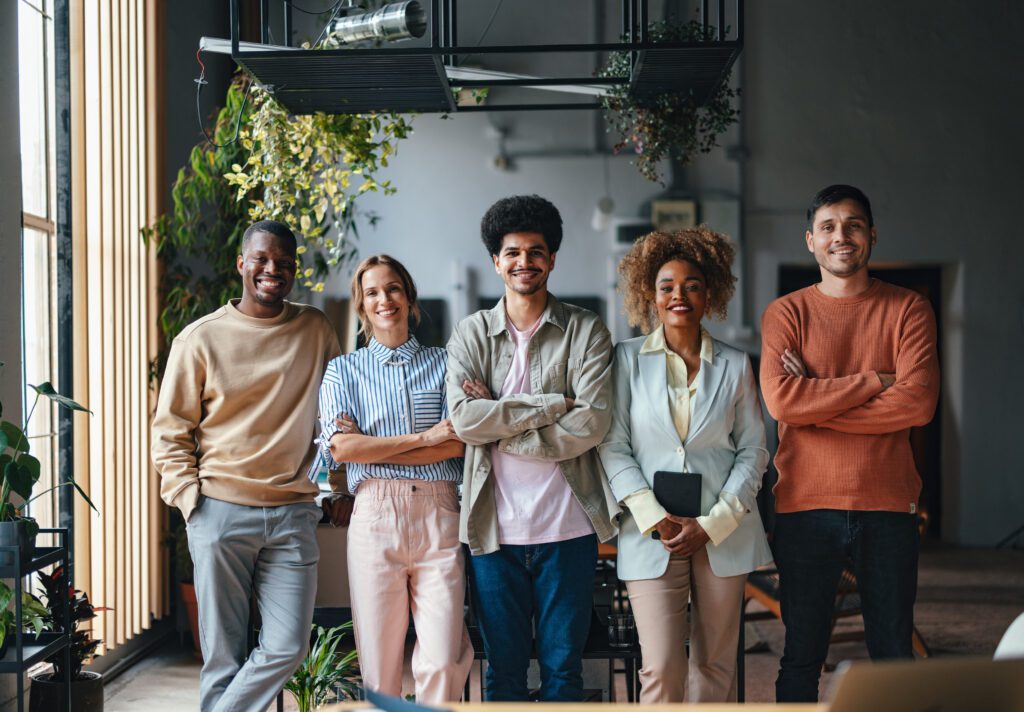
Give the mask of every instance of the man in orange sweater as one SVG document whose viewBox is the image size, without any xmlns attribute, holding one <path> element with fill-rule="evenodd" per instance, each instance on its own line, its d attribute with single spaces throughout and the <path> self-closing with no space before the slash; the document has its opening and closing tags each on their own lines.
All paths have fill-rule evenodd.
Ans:
<svg viewBox="0 0 1024 712">
<path fill-rule="evenodd" d="M 816 701 L 821 668 L 826 658 L 831 627 L 831 614 L 841 572 L 848 561 L 852 561 L 862 601 L 867 646 L 872 659 L 910 657 L 918 558 L 917 505 L 921 487 L 909 440 L 909 428 L 930 422 L 938 400 L 939 378 L 934 315 L 927 301 L 917 294 L 869 277 L 868 262 L 877 237 L 868 198 L 853 186 L 833 185 L 818 192 L 809 208 L 806 243 L 820 267 L 821 282 L 778 299 L 768 306 L 762 321 L 761 385 L 768 410 L 779 423 L 779 446 L 775 461 L 780 477 L 774 490 L 777 514 L 773 549 L 780 576 L 780 601 L 787 636 L 776 685 L 777 701 Z"/>
</svg>

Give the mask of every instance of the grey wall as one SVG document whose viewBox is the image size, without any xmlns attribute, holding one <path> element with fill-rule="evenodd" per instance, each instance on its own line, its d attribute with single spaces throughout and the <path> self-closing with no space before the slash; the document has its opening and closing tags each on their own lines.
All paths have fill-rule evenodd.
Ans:
<svg viewBox="0 0 1024 712">
<path fill-rule="evenodd" d="M 19 121 L 18 46 L 18 2 L 0 3 L 0 128 L 0 186 L 4 186 L 0 193 L 0 361 L 5 364 L 0 371 L 0 400 L 3 404 L 3 418 L 20 423 L 22 417 L 21 356 L 21 267 L 22 255 L 21 222 L 22 199 Z M 16 681 L 14 675 L 0 675 L 0 708 L 12 710 Z"/>
<path fill-rule="evenodd" d="M 21 222 L 22 201 L 19 120 L 18 45 L 18 3 L 0 3 L 0 109 L 0 176 L 0 247 L 0 361 L 6 365 L 0 370 L 0 400 L 3 404 L 5 418 L 17 422 L 21 420 L 21 372 L 22 366 L 21 343 L 21 271 L 22 255 Z"/>
<path fill-rule="evenodd" d="M 748 33 L 745 92 L 751 157 L 747 174 L 747 242 L 752 269 L 750 290 L 757 313 L 775 296 L 778 264 L 808 261 L 802 242 L 804 208 L 816 189 L 837 181 L 858 185 L 871 197 L 879 233 L 875 262 L 943 265 L 943 417 L 944 537 L 967 544 L 992 545 L 1024 520 L 1024 454 L 1017 445 L 1024 422 L 1020 408 L 1024 387 L 1018 365 L 1024 341 L 1024 253 L 1015 249 L 1017 210 L 1022 181 L 1019 163 L 1024 150 L 1018 113 L 1024 102 L 1018 39 L 1024 29 L 1024 12 L 1016 2 L 995 2 L 983 4 L 846 0 L 827 3 L 799 2 L 747 3 Z"/>
</svg>

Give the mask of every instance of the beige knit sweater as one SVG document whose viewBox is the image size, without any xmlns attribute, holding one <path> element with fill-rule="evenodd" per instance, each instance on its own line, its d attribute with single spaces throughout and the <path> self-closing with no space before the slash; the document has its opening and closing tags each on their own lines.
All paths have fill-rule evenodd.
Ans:
<svg viewBox="0 0 1024 712">
<path fill-rule="evenodd" d="M 234 301 L 189 325 L 173 342 L 153 422 L 153 462 L 161 477 L 161 497 L 170 505 L 178 507 L 187 520 L 200 495 L 247 506 L 275 506 L 312 500 L 318 489 L 306 476 L 313 457 L 319 386 L 328 361 L 340 354 L 336 333 L 323 313 L 312 307 L 286 302 L 282 314 L 270 319 L 254 318 L 239 312 Z"/>
</svg>

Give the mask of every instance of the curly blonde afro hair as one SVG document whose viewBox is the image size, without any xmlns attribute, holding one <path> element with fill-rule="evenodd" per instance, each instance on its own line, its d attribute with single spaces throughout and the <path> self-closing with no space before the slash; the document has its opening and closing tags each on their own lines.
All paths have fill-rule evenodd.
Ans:
<svg viewBox="0 0 1024 712">
<path fill-rule="evenodd" d="M 708 293 L 706 314 L 725 320 L 727 313 L 727 305 L 734 293 L 736 278 L 731 271 L 735 250 L 729 238 L 702 226 L 669 233 L 656 231 L 639 238 L 621 260 L 618 267 L 620 277 L 619 290 L 624 296 L 625 309 L 630 325 L 639 328 L 646 334 L 656 327 L 658 323 L 655 301 L 655 280 L 662 266 L 673 260 L 687 261 L 697 266 L 704 276 Z"/>
</svg>

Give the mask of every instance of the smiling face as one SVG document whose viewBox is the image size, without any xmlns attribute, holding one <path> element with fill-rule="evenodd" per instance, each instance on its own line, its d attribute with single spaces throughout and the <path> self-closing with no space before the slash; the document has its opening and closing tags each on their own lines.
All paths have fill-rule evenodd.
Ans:
<svg viewBox="0 0 1024 712">
<path fill-rule="evenodd" d="M 407 340 L 409 326 L 410 300 L 401 277 L 391 266 L 382 264 L 369 268 L 363 273 L 360 284 L 362 290 L 361 317 L 369 323 L 373 330 L 375 337 L 388 333 L 399 336 L 398 344 Z"/>
<path fill-rule="evenodd" d="M 546 289 L 548 278 L 555 264 L 555 254 L 551 253 L 542 233 L 510 233 L 503 237 L 500 253 L 492 256 L 496 271 L 504 282 L 507 290 L 523 295 L 532 295 Z"/>
<path fill-rule="evenodd" d="M 870 225 L 866 212 L 856 200 L 846 199 L 837 203 L 820 207 L 813 216 L 812 229 L 806 233 L 806 242 L 808 250 L 813 253 L 817 262 L 823 271 L 840 278 L 848 278 L 866 269 L 876 240 L 876 229 Z"/>
<path fill-rule="evenodd" d="M 705 277 L 699 267 L 688 261 L 675 259 L 663 264 L 655 277 L 655 305 L 659 321 L 667 328 L 682 328 L 699 326 L 706 308 L 708 295 Z"/>
<path fill-rule="evenodd" d="M 252 316 L 269 317 L 281 312 L 285 298 L 293 288 L 297 266 L 294 248 L 281 238 L 266 232 L 254 233 L 244 246 L 242 254 L 237 257 L 236 265 L 243 282 L 243 297 L 239 308 Z"/>
</svg>

